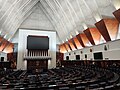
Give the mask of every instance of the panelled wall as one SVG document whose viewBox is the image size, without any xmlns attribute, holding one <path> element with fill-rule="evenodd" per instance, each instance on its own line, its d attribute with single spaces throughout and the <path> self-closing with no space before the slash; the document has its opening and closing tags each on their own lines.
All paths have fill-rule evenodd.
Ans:
<svg viewBox="0 0 120 90">
<path fill-rule="evenodd" d="M 120 33 L 119 35 L 120 30 L 120 26 L 118 22 L 114 22 L 117 24 L 114 25 L 113 23 L 111 26 L 113 25 L 113 28 L 104 30 L 100 33 L 97 28 L 89 28 L 84 31 L 84 33 L 81 33 L 85 35 L 81 36 L 80 36 L 81 34 L 79 34 L 75 37 L 73 37 L 77 39 L 75 40 L 74 40 L 77 47 L 77 50 L 76 48 L 72 46 L 73 49 L 70 49 L 69 46 L 72 44 L 68 42 L 66 42 L 61 45 L 60 46 L 60 52 L 64 51 L 62 52 L 65 53 L 64 57 L 64 59 L 66 59 L 65 57 L 68 56 L 69 56 L 69 59 L 74 60 L 75 58 L 75 53 L 76 55 L 78 51 L 78 54 L 81 54 L 81 59 L 85 59 L 84 57 L 84 53 L 85 55 L 86 53 L 89 60 L 93 59 L 93 58 L 92 54 L 92 53 L 101 51 L 103 52 L 105 56 L 104 59 L 108 58 L 111 59 L 120 59 L 120 58 L 119 58 L 116 56 L 114 56 L 117 55 L 118 54 L 120 47 L 119 49 L 119 45 Z M 105 51 L 104 48 L 106 44 L 109 44 L 105 47 L 108 47 L 106 48 L 110 50 Z M 115 55 L 112 55 L 111 56 L 112 53 L 113 51 Z M 90 48 L 92 51 L 93 52 L 91 53 Z M 76 40 L 78 40 L 77 44 L 76 41 Z M 101 34 L 102 32 L 103 34 L 103 35 Z M 112 46 L 112 47 L 109 46 L 113 45 Z M 107 54 L 108 52 L 109 54 L 109 55 Z M 107 33 L 104 32 L 106 31 Z M 105 26 L 107 26 L 106 24 Z M 100 27 L 102 27 L 101 25 Z M 115 52 L 117 53 L 115 54 Z M 98 26 L 99 28 L 99 25 Z M 111 32 L 108 32 L 109 31 Z"/>
<path fill-rule="evenodd" d="M 94 58 L 93 53 L 98 52 L 103 52 L 103 60 L 120 60 L 120 40 L 114 40 L 116 41 L 111 41 L 107 43 L 93 46 L 82 49 L 77 50 L 65 53 L 64 54 L 64 60 L 66 60 L 66 56 L 69 56 L 69 60 L 76 60 L 76 55 L 80 55 L 80 60 L 86 60 L 85 55 L 87 55 L 87 60 L 94 60 Z M 105 49 L 106 46 L 107 49 Z"/>
<path fill-rule="evenodd" d="M 59 48 L 60 48 L 60 52 L 64 53 L 75 50 L 85 48 L 83 47 L 87 47 L 100 44 L 105 43 L 109 41 L 113 41 L 119 38 L 117 38 L 119 35 L 119 22 L 115 19 L 105 19 L 103 20 L 102 20 L 98 22 L 94 25 L 96 25 L 96 27 L 88 28 L 87 29 L 82 32 L 84 33 L 79 33 L 79 34 L 75 36 L 71 39 L 62 44 L 61 44 Z"/>
<path fill-rule="evenodd" d="M 67 41 L 60 45 L 60 52 L 64 53 L 64 60 L 66 60 L 66 56 L 69 56 L 69 60 L 74 60 L 77 58 L 74 56 L 79 55 L 80 55 L 80 59 L 83 60 L 87 59 L 88 60 L 92 60 L 94 59 L 93 54 L 93 53 L 98 52 L 102 52 L 103 54 L 103 59 L 116 60 L 120 60 L 120 54 L 119 56 L 120 50 L 120 46 L 119 48 L 120 40 L 120 25 L 119 23 L 120 19 L 119 21 L 120 13 L 119 15 L 120 9 L 119 9 L 114 12 L 113 13 L 116 18 L 104 18 L 99 21 L 93 24 L 97 27 L 92 27 L 88 28 L 85 30 L 83 30 L 83 33 L 79 33 L 79 34 L 75 36 L 71 39 Z M 70 42 L 70 40 L 72 40 L 75 42 Z M 66 42 L 67 44 L 69 46 L 66 46 Z M 88 56 L 87 57 L 87 58 L 84 57 Z"/>
<path fill-rule="evenodd" d="M 17 65 L 17 69 L 19 69 L 26 70 L 27 68 L 27 62 L 28 61 L 24 60 L 24 56 L 26 52 L 27 40 L 27 36 L 29 35 L 44 36 L 48 36 L 49 38 L 49 53 L 51 54 L 51 58 L 53 59 L 49 60 L 48 61 L 48 69 L 53 68 L 57 67 L 56 66 L 56 32 L 52 31 L 43 31 L 35 30 L 19 29 L 19 36 L 18 51 Z"/>
</svg>

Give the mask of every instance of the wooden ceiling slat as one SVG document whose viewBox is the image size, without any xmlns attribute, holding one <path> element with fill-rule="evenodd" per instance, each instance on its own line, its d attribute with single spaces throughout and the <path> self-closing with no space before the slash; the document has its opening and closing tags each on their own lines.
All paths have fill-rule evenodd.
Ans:
<svg viewBox="0 0 120 90">
<path fill-rule="evenodd" d="M 95 45 L 100 44 L 101 35 L 98 29 L 96 28 L 89 28 L 92 36 L 95 43 Z"/>
<path fill-rule="evenodd" d="M 72 47 L 70 45 L 68 41 L 66 43 L 71 51 L 72 51 Z"/>
<path fill-rule="evenodd" d="M 65 48 L 67 52 L 68 52 L 67 48 L 65 44 L 62 45 L 65 47 Z"/>
<path fill-rule="evenodd" d="M 120 23 L 120 9 L 119 9 L 115 11 L 114 10 L 113 14 Z"/>
<path fill-rule="evenodd" d="M 13 47 L 14 47 L 13 43 L 9 43 L 5 48 L 3 51 L 3 52 L 8 53 L 14 52 L 13 51 Z"/>
<path fill-rule="evenodd" d="M 77 47 L 77 49 L 81 49 L 82 47 L 80 43 L 77 38 L 78 37 L 74 37 L 73 39 Z"/>
<path fill-rule="evenodd" d="M 90 42 L 84 33 L 80 33 L 80 36 L 82 41 L 85 46 L 89 46 L 87 45 L 91 43 L 88 42 Z"/>
<path fill-rule="evenodd" d="M 3 51 L 5 47 L 6 47 L 9 42 L 8 41 L 4 39 L 1 44 L 0 49 L 0 51 Z"/>
<path fill-rule="evenodd" d="M 107 29 L 105 25 L 105 23 L 103 19 L 99 21 L 100 22 L 95 23 L 95 25 L 98 29 L 99 31 L 106 41 L 106 42 L 111 41 L 111 39 Z"/>
<path fill-rule="evenodd" d="M 89 28 L 83 31 L 88 39 L 92 45 L 95 45 L 95 43 L 92 36 Z"/>
<path fill-rule="evenodd" d="M 119 22 L 118 23 L 117 19 L 113 18 L 112 19 L 108 18 L 110 19 L 104 19 L 104 22 L 108 32 L 111 39 L 111 40 L 115 40 L 116 38 L 116 36 L 118 32 Z"/>
<path fill-rule="evenodd" d="M 77 49 L 78 49 L 75 43 L 74 38 L 71 39 L 71 40 L 76 50 Z"/>
<path fill-rule="evenodd" d="M 67 50 L 64 44 L 64 43 L 60 45 L 59 48 L 61 53 L 63 53 L 67 52 Z"/>
<path fill-rule="evenodd" d="M 78 40 L 82 46 L 82 47 L 86 47 L 85 46 L 80 36 L 80 34 L 79 34 L 76 36 Z"/>
<path fill-rule="evenodd" d="M 76 49 L 74 44 L 73 43 L 71 38 L 69 41 L 68 39 L 68 42 L 72 50 L 75 50 Z"/>
<path fill-rule="evenodd" d="M 68 44 L 66 42 L 64 43 L 66 48 L 67 48 L 67 51 L 71 51 L 71 50 Z"/>
</svg>

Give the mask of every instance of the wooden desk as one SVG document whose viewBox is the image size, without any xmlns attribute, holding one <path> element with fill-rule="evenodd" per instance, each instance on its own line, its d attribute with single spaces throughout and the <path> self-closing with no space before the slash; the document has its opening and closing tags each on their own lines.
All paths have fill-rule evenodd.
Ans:
<svg viewBox="0 0 120 90">
<path fill-rule="evenodd" d="M 11 67 L 11 62 L 7 61 L 2 61 L 4 62 L 0 62 L 0 68 L 3 68 L 1 69 L 5 68 L 10 69 L 11 68 L 10 65 Z"/>
</svg>

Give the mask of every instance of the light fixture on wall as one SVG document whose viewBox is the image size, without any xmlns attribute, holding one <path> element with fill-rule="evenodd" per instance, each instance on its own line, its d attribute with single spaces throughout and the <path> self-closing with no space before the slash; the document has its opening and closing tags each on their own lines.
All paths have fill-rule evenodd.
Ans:
<svg viewBox="0 0 120 90">
<path fill-rule="evenodd" d="M 75 51 L 74 54 L 76 54 Z"/>
<path fill-rule="evenodd" d="M 81 55 L 83 52 L 84 51 L 81 51 Z"/>
<path fill-rule="evenodd" d="M 105 44 L 104 49 L 106 52 L 107 50 L 107 46 Z"/>
<path fill-rule="evenodd" d="M 87 54 L 85 54 L 85 59 L 87 59 Z"/>
<path fill-rule="evenodd" d="M 90 48 L 90 52 L 92 52 L 92 48 Z"/>
</svg>

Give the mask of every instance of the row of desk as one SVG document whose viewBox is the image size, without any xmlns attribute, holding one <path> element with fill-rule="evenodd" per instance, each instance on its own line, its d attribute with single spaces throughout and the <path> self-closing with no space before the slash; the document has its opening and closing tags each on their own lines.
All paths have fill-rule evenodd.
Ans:
<svg viewBox="0 0 120 90">
<path fill-rule="evenodd" d="M 70 66 L 83 65 L 91 65 L 92 64 L 97 65 L 101 67 L 107 67 L 109 65 L 114 65 L 112 64 L 116 65 L 120 65 L 120 60 L 63 60 L 62 62 L 61 60 L 61 65 L 64 66 Z"/>
<path fill-rule="evenodd" d="M 1 61 L 0 63 L 0 67 L 1 69 L 6 68 L 10 69 L 11 67 L 11 62 L 7 61 Z"/>
</svg>

